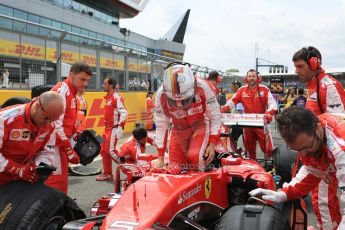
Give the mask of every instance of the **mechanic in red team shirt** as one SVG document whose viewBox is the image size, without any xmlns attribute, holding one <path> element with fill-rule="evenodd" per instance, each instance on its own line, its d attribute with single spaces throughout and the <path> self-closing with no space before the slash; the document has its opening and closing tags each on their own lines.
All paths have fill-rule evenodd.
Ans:
<svg viewBox="0 0 345 230">
<path fill-rule="evenodd" d="M 56 162 L 60 162 L 56 165 L 57 169 L 47 180 L 46 184 L 67 194 L 68 186 L 68 163 L 77 164 L 79 163 L 80 159 L 77 153 L 73 149 L 71 142 L 72 139 L 77 132 L 76 130 L 77 114 L 79 109 L 76 96 L 78 92 L 83 91 L 86 87 L 92 75 L 92 72 L 87 64 L 82 62 L 78 62 L 71 65 L 70 72 L 66 80 L 55 85 L 51 90 L 57 92 L 63 97 L 64 107 L 64 112 L 56 122 L 55 121 L 57 135 L 56 144 L 57 148 L 55 150 L 54 156 Z"/>
<path fill-rule="evenodd" d="M 310 46 L 301 49 L 294 54 L 292 60 L 296 69 L 295 72 L 299 76 L 300 80 L 307 83 L 308 94 L 307 97 L 306 108 L 310 109 L 317 115 L 324 113 L 345 113 L 345 93 L 341 83 L 334 78 L 326 74 L 324 69 L 321 67 L 322 61 L 322 57 L 320 51 L 314 47 Z"/>
<path fill-rule="evenodd" d="M 132 131 L 132 136 L 128 138 L 126 142 L 120 147 L 119 157 L 123 157 L 125 159 L 121 162 L 133 163 L 137 163 L 141 161 L 154 160 L 155 156 L 150 154 L 146 154 L 146 143 L 150 143 L 148 144 L 153 145 L 155 144 L 153 138 L 149 137 L 146 130 L 143 128 L 137 128 Z"/>
<path fill-rule="evenodd" d="M 34 184 L 39 178 L 38 174 L 36 170 L 36 166 L 43 162 L 48 165 L 54 165 L 53 156 L 55 144 L 55 126 L 53 122 L 58 119 L 63 112 L 63 101 L 61 96 L 54 92 L 44 92 L 41 96 L 26 104 L 16 105 L 0 110 L 0 186 L 14 180 L 23 180 Z"/>
<path fill-rule="evenodd" d="M 155 104 L 154 106 L 153 92 L 149 91 L 147 94 L 146 99 L 146 103 L 145 108 L 146 106 L 147 120 L 147 129 L 149 130 L 153 130 L 154 128 L 154 110 Z"/>
<path fill-rule="evenodd" d="M 113 159 L 116 163 L 120 163 L 120 159 L 116 147 L 117 141 L 122 138 L 123 134 L 123 128 L 125 124 L 128 114 L 124 104 L 124 101 L 121 95 L 115 91 L 116 82 L 114 78 L 109 77 L 104 80 L 103 85 L 104 91 L 108 94 L 103 98 L 107 101 L 105 103 L 104 116 L 104 120 L 105 128 L 103 136 L 104 140 L 102 144 L 101 154 L 103 163 L 103 174 L 96 177 L 96 181 L 109 181 L 113 180 L 112 167 L 112 161 Z"/>
<path fill-rule="evenodd" d="M 305 47 L 297 51 L 293 56 L 292 60 L 296 69 L 295 71 L 298 75 L 301 81 L 306 82 L 308 91 L 306 107 L 318 115 L 325 113 L 345 113 L 344 107 L 345 103 L 345 93 L 341 84 L 341 83 L 334 78 L 326 74 L 324 69 L 322 67 L 322 57 L 320 51 L 314 47 L 310 46 L 309 47 Z M 325 183 L 322 181 L 317 188 L 313 189 L 313 197 L 328 197 L 328 202 L 326 203 L 321 199 L 314 198 L 313 201 L 314 210 L 320 224 L 322 223 L 326 225 L 333 222 L 330 213 L 339 212 L 337 215 L 341 215 L 339 210 L 340 209 L 333 209 L 330 211 L 323 211 L 328 209 L 328 207 L 337 207 L 338 201 L 336 193 L 332 192 L 337 190 L 337 183 Z"/>
<path fill-rule="evenodd" d="M 172 123 L 169 147 L 169 159 L 170 165 L 178 167 L 181 169 L 200 170 L 205 170 L 205 164 L 210 164 L 214 158 L 215 152 L 215 144 L 218 139 L 220 126 L 221 116 L 218 102 L 214 93 L 205 81 L 194 77 L 193 73 L 186 63 L 174 62 L 168 65 L 165 69 L 163 77 L 163 84 L 156 93 L 155 106 L 156 134 L 155 139 L 159 156 L 158 161 L 158 166 L 163 166 L 164 162 L 164 155 L 166 148 L 169 124 Z"/>
<path fill-rule="evenodd" d="M 247 73 L 244 81 L 248 84 L 239 88 L 232 98 L 227 101 L 227 102 L 221 109 L 222 112 L 226 112 L 230 111 L 239 103 L 243 104 L 245 114 L 265 114 L 265 118 L 268 124 L 272 121 L 273 117 L 277 112 L 277 105 L 268 87 L 264 85 L 260 84 L 261 80 L 256 71 L 251 68 Z M 272 155 L 273 146 L 272 139 L 269 132 L 265 138 L 264 129 L 260 128 L 244 128 L 244 144 L 246 149 L 249 153 L 251 159 L 256 159 L 256 144 L 258 140 L 261 150 L 267 155 L 264 157 L 271 157 Z"/>
<path fill-rule="evenodd" d="M 337 196 L 338 186 L 340 190 L 340 201 L 345 202 L 345 113 L 325 113 L 317 117 L 312 111 L 302 107 L 290 107 L 282 112 L 276 119 L 278 129 L 280 134 L 284 140 L 291 149 L 299 152 L 303 165 L 289 184 L 284 184 L 282 191 L 277 192 L 263 189 L 257 189 L 250 192 L 251 196 L 263 195 L 262 198 L 276 202 L 282 202 L 293 199 L 297 199 L 313 191 L 312 200 L 313 205 L 318 221 L 320 229 L 345 229 L 345 209 L 341 215 L 339 204 L 339 199 Z M 336 188 L 332 186 L 326 187 L 327 191 L 320 191 L 324 188 L 319 184 L 335 184 Z M 322 212 L 322 215 L 317 214 Z"/>
</svg>

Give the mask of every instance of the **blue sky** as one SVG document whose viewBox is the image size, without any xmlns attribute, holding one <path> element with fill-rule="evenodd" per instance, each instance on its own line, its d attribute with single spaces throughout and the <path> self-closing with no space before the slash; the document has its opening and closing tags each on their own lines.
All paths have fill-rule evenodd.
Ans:
<svg viewBox="0 0 345 230">
<path fill-rule="evenodd" d="M 168 31 L 187 9 L 191 9 L 188 25 L 184 41 L 186 48 L 184 60 L 196 64 L 206 66 L 223 71 L 230 68 L 237 68 L 242 72 L 255 67 L 255 44 L 258 43 L 258 54 L 260 58 L 272 61 L 276 63 L 289 66 L 289 71 L 295 71 L 291 59 L 295 51 L 305 46 L 312 45 L 321 50 L 324 68 L 336 68 L 345 67 L 345 0 L 211 0 L 149 0 L 143 12 L 134 18 L 120 21 L 120 26 L 154 39 L 159 39 Z M 265 72 L 264 68 L 259 72 Z"/>
</svg>

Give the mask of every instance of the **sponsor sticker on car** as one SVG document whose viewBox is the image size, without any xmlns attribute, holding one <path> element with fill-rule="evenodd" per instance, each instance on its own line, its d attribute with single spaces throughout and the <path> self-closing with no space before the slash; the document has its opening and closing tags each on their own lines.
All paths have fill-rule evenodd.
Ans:
<svg viewBox="0 0 345 230">
<path fill-rule="evenodd" d="M 202 189 L 202 185 L 198 183 L 195 187 L 187 191 L 185 191 L 181 194 L 180 195 L 178 200 L 178 204 L 180 204 L 184 202 L 200 192 Z"/>
<path fill-rule="evenodd" d="M 208 199 L 211 193 L 211 184 L 212 186 L 211 182 L 211 178 L 207 178 L 205 181 L 205 195 L 207 199 Z"/>
</svg>

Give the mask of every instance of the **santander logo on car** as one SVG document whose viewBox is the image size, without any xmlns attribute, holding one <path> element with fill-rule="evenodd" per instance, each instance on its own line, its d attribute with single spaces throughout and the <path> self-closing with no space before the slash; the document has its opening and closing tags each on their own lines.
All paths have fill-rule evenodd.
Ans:
<svg viewBox="0 0 345 230">
<path fill-rule="evenodd" d="M 196 187 L 195 187 L 188 191 L 186 191 L 181 194 L 180 195 L 178 200 L 178 204 L 180 204 L 184 202 L 198 193 L 202 190 L 202 188 L 201 184 L 197 184 Z"/>
</svg>

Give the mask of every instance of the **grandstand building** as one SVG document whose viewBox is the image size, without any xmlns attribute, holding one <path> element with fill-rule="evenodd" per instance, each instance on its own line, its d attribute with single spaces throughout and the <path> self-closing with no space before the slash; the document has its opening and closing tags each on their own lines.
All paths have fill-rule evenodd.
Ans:
<svg viewBox="0 0 345 230">
<path fill-rule="evenodd" d="M 90 83 L 88 89 L 93 90 L 99 90 L 105 76 L 114 76 L 118 83 L 117 88 L 121 90 L 133 90 L 142 91 L 157 88 L 162 74 L 162 66 L 173 60 L 183 60 L 185 49 L 183 42 L 189 15 L 189 9 L 171 29 L 163 39 L 155 40 L 136 33 L 127 28 L 120 28 L 120 20 L 124 18 L 133 18 L 144 10 L 148 0 L 100 0 L 96 1 L 90 0 L 0 0 L 0 72 L 9 69 L 9 83 L 4 88 L 30 88 L 36 85 L 45 84 L 54 84 L 66 75 L 64 68 L 77 61 L 84 61 L 90 65 L 95 76 Z"/>
</svg>

